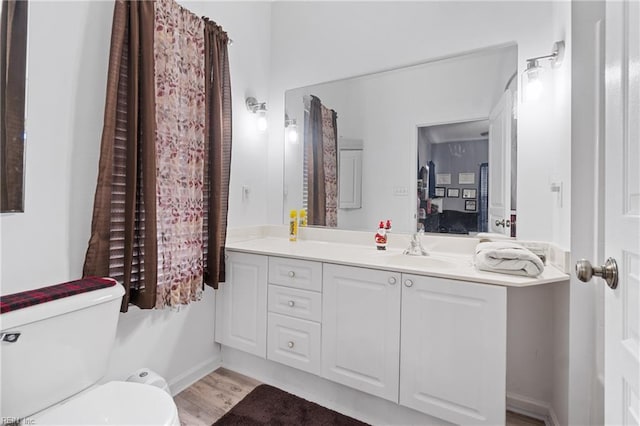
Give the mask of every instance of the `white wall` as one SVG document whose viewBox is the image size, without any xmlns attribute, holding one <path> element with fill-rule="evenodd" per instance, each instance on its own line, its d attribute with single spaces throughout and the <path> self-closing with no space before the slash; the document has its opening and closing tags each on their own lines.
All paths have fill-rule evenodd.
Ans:
<svg viewBox="0 0 640 426">
<path fill-rule="evenodd" d="M 409 65 L 432 59 L 511 42 L 518 43 L 519 72 L 523 72 L 526 58 L 548 54 L 557 35 L 553 28 L 553 4 L 548 2 L 274 2 L 272 13 L 272 54 L 269 103 L 271 126 L 269 146 L 269 222 L 282 223 L 282 207 L 283 107 L 283 93 L 288 89 Z M 569 124 L 554 106 L 555 96 L 542 99 L 539 107 L 521 107 L 518 124 L 519 162 L 519 202 L 518 233 L 523 238 L 552 241 L 566 248 L 569 244 L 568 207 L 556 205 L 549 189 L 549 180 L 562 181 L 567 189 L 569 182 Z M 570 87 L 565 85 L 555 91 L 567 100 Z M 561 69 L 570 69 L 570 56 Z"/>
<path fill-rule="evenodd" d="M 1 254 L 0 286 L 2 295 L 80 278 L 89 235 L 101 135 L 113 8 L 113 2 L 37 2 L 30 2 L 29 56 L 25 206 L 25 214 L 0 214 Z M 186 5 L 199 15 L 206 15 L 223 26 L 236 42 L 230 49 L 234 119 L 234 137 L 229 224 L 235 226 L 264 223 L 266 200 L 266 136 L 251 131 L 252 118 L 244 106 L 244 97 L 249 94 L 265 99 L 267 95 L 269 61 L 270 7 L 269 3 L 220 3 L 203 2 Z M 219 350 L 213 342 L 215 295 L 208 287 L 202 300 L 178 311 L 141 311 L 136 308 L 120 316 L 115 346 L 106 379 L 125 377 L 135 369 L 144 366 L 153 368 L 178 387 L 187 383 L 191 375 L 212 368 L 219 358 Z M 251 187 L 250 199 L 242 201 L 239 188 L 245 184 Z"/>
</svg>

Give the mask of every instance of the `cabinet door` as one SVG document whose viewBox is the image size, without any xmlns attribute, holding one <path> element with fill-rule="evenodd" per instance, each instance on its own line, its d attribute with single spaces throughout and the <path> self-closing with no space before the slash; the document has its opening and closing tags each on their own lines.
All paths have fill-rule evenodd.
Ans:
<svg viewBox="0 0 640 426">
<path fill-rule="evenodd" d="M 325 378 L 395 402 L 398 402 L 398 383 L 400 328 L 400 273 L 389 272 L 325 264 L 323 272 L 322 374 Z"/>
<path fill-rule="evenodd" d="M 229 252 L 226 266 L 227 276 L 227 282 L 221 283 L 216 295 L 216 311 L 215 340 L 220 343 L 262 357 L 266 357 L 267 296 L 267 256 Z"/>
<path fill-rule="evenodd" d="M 402 274 L 402 335 L 400 377 L 400 404 L 457 424 L 505 424 L 506 346 L 506 287 L 495 286 Z"/>
</svg>

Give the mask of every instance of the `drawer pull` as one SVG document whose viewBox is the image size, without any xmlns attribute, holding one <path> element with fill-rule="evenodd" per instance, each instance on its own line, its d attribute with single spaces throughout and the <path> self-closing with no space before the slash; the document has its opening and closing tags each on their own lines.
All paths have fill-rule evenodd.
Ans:
<svg viewBox="0 0 640 426">
<path fill-rule="evenodd" d="M 397 280 L 396 278 L 392 276 L 393 277 L 389 277 L 388 282 L 389 284 L 394 285 L 396 284 Z"/>
<path fill-rule="evenodd" d="M 295 273 L 294 271 L 290 271 L 289 270 L 288 275 L 290 278 L 294 278 L 295 277 Z"/>
<path fill-rule="evenodd" d="M 288 343 L 288 347 L 291 348 L 295 347 L 294 346 L 294 342 L 293 341 L 289 341 Z"/>
<path fill-rule="evenodd" d="M 293 300 L 289 300 L 291 301 L 288 301 L 288 305 L 289 307 L 293 307 L 295 306 L 295 302 Z"/>
<path fill-rule="evenodd" d="M 405 280 L 405 283 L 404 283 L 406 287 L 410 287 L 413 286 L 413 281 L 409 279 Z"/>
</svg>

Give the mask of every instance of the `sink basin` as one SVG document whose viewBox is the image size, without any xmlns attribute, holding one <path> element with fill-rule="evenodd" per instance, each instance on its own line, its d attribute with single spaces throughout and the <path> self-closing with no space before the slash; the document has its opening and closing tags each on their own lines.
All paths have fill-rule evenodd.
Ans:
<svg viewBox="0 0 640 426">
<path fill-rule="evenodd" d="M 463 261 L 452 260 L 431 256 L 414 256 L 402 254 L 395 254 L 387 257 L 388 264 L 391 265 L 404 266 L 414 268 L 445 269 L 456 269 L 463 266 Z"/>
</svg>

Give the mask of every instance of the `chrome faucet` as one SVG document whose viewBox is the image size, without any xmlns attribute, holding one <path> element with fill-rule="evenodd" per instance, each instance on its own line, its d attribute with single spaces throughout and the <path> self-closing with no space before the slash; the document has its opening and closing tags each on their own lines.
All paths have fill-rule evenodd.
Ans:
<svg viewBox="0 0 640 426">
<path fill-rule="evenodd" d="M 428 256 L 426 249 L 422 245 L 421 240 L 421 236 L 424 235 L 424 230 L 420 230 L 419 232 L 415 232 L 412 236 L 409 247 L 402 253 L 406 255 L 421 256 Z"/>
</svg>

